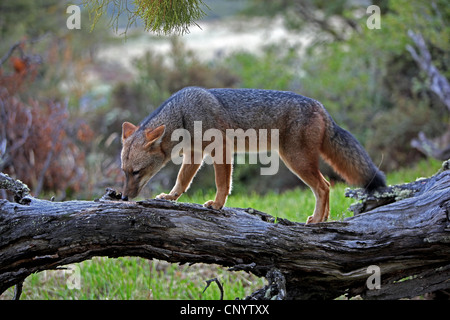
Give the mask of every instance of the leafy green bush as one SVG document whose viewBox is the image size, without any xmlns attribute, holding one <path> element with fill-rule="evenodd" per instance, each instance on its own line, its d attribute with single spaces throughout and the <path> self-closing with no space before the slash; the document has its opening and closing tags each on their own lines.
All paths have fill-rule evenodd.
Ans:
<svg viewBox="0 0 450 320">
<path fill-rule="evenodd" d="M 291 48 L 280 45 L 270 45 L 263 48 L 262 54 L 254 54 L 244 51 L 233 53 L 225 59 L 223 63 L 224 67 L 230 70 L 239 77 L 239 81 L 237 85 L 244 88 L 255 88 L 277 90 L 288 90 L 297 91 L 293 85 L 297 69 L 298 59 L 295 47 Z"/>
</svg>

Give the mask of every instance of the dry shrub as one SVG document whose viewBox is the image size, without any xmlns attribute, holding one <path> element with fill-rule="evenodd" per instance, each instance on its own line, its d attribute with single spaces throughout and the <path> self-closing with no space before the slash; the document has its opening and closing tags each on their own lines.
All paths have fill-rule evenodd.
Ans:
<svg viewBox="0 0 450 320">
<path fill-rule="evenodd" d="M 0 136 L 0 171 L 4 172 L 23 181 L 32 189 L 32 193 L 36 196 L 43 191 L 54 192 L 61 192 L 63 196 L 68 192 L 79 192 L 86 178 L 84 167 L 85 152 L 77 146 L 77 142 L 87 143 L 92 139 L 93 133 L 87 124 L 82 121 L 73 126 L 69 120 L 69 115 L 66 104 L 48 99 L 27 98 L 25 103 L 21 90 L 24 94 L 35 78 L 30 71 L 29 73 L 0 74 L 0 117 L 1 121 Z"/>
</svg>

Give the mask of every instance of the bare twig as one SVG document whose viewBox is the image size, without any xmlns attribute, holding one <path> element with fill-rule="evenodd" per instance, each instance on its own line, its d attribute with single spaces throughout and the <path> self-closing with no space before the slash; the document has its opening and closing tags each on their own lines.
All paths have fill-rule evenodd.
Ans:
<svg viewBox="0 0 450 320">
<path fill-rule="evenodd" d="M 23 52 L 20 46 L 25 42 L 23 41 L 19 41 L 17 42 L 11 46 L 7 53 L 0 59 L 0 66 L 4 64 L 9 58 L 16 49 L 17 49 L 20 51 L 22 57 L 23 56 Z"/>
<path fill-rule="evenodd" d="M 206 280 L 206 282 L 207 284 L 202 293 L 203 294 L 213 281 L 214 282 L 217 284 L 217 285 L 220 291 L 220 300 L 223 300 L 224 290 L 223 292 L 223 287 L 219 280 L 216 278 L 212 278 L 214 279 Z"/>
<path fill-rule="evenodd" d="M 23 286 L 23 282 L 24 281 L 20 282 L 15 286 L 14 293 L 13 301 L 14 300 L 19 300 L 22 292 Z"/>
<path fill-rule="evenodd" d="M 21 46 L 26 43 L 34 43 L 40 41 L 49 35 L 49 33 L 46 33 L 43 35 L 35 38 L 18 41 L 11 46 L 7 53 L 6 52 L 0 60 L 0 66 L 2 66 L 10 57 L 16 49 L 19 50 L 21 57 L 24 58 L 25 56 Z"/>
</svg>

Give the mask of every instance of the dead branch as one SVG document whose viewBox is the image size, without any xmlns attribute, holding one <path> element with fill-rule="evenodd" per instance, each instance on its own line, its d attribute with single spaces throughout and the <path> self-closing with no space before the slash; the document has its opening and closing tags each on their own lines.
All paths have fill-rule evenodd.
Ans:
<svg viewBox="0 0 450 320">
<path fill-rule="evenodd" d="M 435 139 L 431 140 L 426 137 L 425 133 L 420 132 L 417 138 L 411 140 L 411 146 L 417 149 L 427 156 L 443 161 L 450 158 L 450 125 L 448 129 L 442 136 Z M 443 142 L 439 143 L 443 146 L 441 147 L 436 143 L 433 140 L 439 140 Z"/>
<path fill-rule="evenodd" d="M 440 74 L 437 68 L 433 65 L 431 55 L 426 45 L 425 41 L 420 33 L 416 33 L 411 30 L 408 30 L 408 36 L 411 38 L 418 49 L 419 53 L 412 46 L 408 45 L 406 48 L 422 70 L 427 73 L 427 75 L 430 80 L 430 89 L 435 92 L 450 112 L 450 85 L 446 78 Z"/>
<path fill-rule="evenodd" d="M 411 45 L 407 45 L 406 48 L 418 65 L 427 75 L 430 82 L 430 88 L 440 99 L 450 112 L 450 85 L 448 81 L 433 64 L 431 55 L 421 34 L 409 30 L 408 35 L 413 41 L 418 51 Z M 442 161 L 450 158 L 450 145 L 449 141 L 450 133 L 450 128 L 448 128 L 447 132 L 433 141 L 427 138 L 423 132 L 420 132 L 418 138 L 411 141 L 411 146 L 417 149 L 426 155 Z M 436 142 L 441 141 L 440 145 Z"/>
</svg>

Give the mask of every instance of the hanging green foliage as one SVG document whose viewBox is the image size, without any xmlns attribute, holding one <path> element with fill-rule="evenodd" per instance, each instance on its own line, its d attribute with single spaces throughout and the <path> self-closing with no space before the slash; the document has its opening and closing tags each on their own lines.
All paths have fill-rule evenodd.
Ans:
<svg viewBox="0 0 450 320">
<path fill-rule="evenodd" d="M 111 15 L 109 23 L 113 27 L 118 31 L 119 27 L 119 19 L 121 15 L 125 14 L 127 18 L 127 23 L 124 33 L 126 33 L 129 27 L 139 21 L 144 22 L 144 30 L 153 32 L 159 35 L 178 34 L 189 33 L 189 27 L 193 25 L 199 26 L 195 21 L 201 18 L 205 15 L 203 8 L 209 8 L 200 0 L 133 0 L 132 2 L 125 0 L 83 0 L 83 4 L 88 8 L 89 14 L 93 29 L 100 18 L 106 13 Z"/>
</svg>

